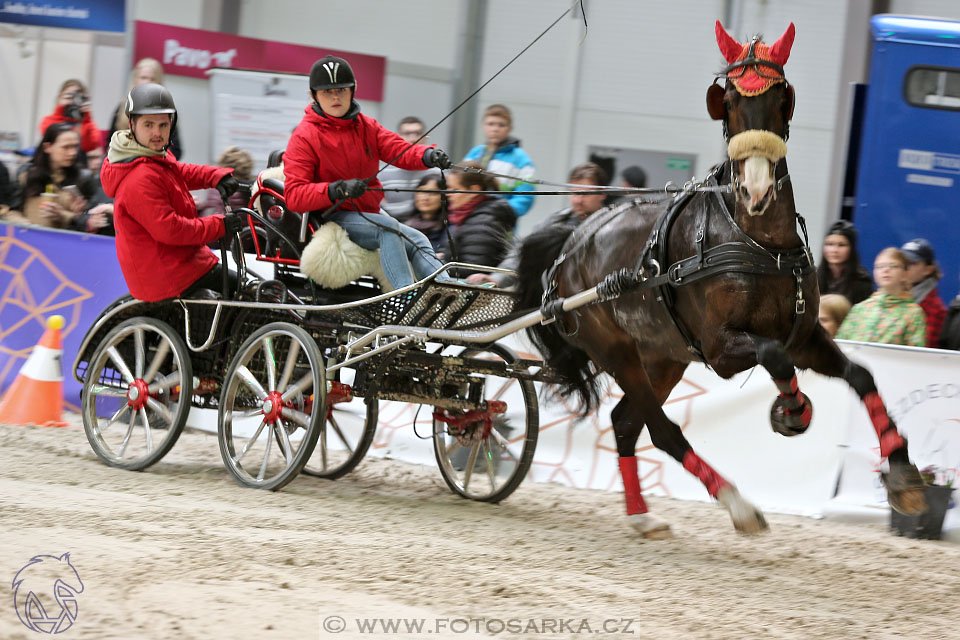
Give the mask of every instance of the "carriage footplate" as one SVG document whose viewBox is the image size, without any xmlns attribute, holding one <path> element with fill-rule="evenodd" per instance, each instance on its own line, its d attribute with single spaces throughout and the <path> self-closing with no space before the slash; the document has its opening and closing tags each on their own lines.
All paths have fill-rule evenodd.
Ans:
<svg viewBox="0 0 960 640">
<path fill-rule="evenodd" d="M 462 446 L 489 437 L 494 425 L 495 416 L 506 414 L 507 406 L 505 401 L 492 400 L 485 403 L 486 409 L 474 409 L 463 411 L 456 410 L 452 411 L 439 407 L 435 407 L 433 415 L 434 419 L 447 425 L 447 432 L 460 440 Z"/>
</svg>

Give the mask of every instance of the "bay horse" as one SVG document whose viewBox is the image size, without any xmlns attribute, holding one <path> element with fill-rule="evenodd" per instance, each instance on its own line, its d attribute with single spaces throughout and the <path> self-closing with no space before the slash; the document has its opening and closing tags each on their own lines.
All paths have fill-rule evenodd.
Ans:
<svg viewBox="0 0 960 640">
<path fill-rule="evenodd" d="M 532 234 L 524 241 L 518 270 L 520 303 L 525 308 L 539 306 L 557 321 L 532 326 L 528 332 L 560 379 L 560 394 L 579 394 L 585 415 L 599 404 L 600 372 L 610 373 L 624 394 L 611 413 L 629 523 L 645 538 L 671 537 L 669 525 L 651 516 L 642 497 L 635 454 L 637 439 L 646 425 L 653 443 L 701 480 L 712 497 L 728 510 L 737 531 L 754 534 L 767 528 L 763 514 L 694 451 L 679 427 L 663 413 L 662 406 L 690 362 L 700 359 L 725 379 L 759 364 L 769 372 L 779 393 L 771 411 L 772 428 L 787 437 L 804 432 L 811 422 L 812 404 L 799 389 L 794 367 L 842 378 L 859 394 L 879 438 L 881 457 L 889 462 L 889 471 L 882 476 L 892 508 L 911 515 L 925 511 L 922 478 L 908 456 L 907 443 L 886 411 L 870 372 L 847 358 L 818 323 L 818 283 L 802 217 L 797 212 L 785 157 L 789 123 L 794 110 L 794 91 L 782 71 L 795 38 L 794 24 L 770 47 L 758 36 L 742 44 L 729 35 L 718 20 L 715 26 L 717 41 L 728 65 L 707 92 L 707 113 L 721 122 L 728 145 L 728 160 L 715 168 L 706 182 L 713 190 L 681 193 L 668 204 L 638 200 L 593 214 L 573 232 L 555 228 Z M 588 289 L 617 273 L 630 282 L 617 297 L 574 311 L 557 311 L 556 300 Z"/>
</svg>

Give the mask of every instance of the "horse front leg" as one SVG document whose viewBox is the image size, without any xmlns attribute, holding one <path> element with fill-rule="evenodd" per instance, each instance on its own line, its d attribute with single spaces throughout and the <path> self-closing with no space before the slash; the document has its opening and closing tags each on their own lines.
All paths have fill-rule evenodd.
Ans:
<svg viewBox="0 0 960 640">
<path fill-rule="evenodd" d="M 866 408 L 880 445 L 880 457 L 889 461 L 889 471 L 880 476 L 887 490 L 889 505 L 898 512 L 908 515 L 915 515 L 926 511 L 926 504 L 923 493 L 924 483 L 919 471 L 909 458 L 907 440 L 900 434 L 877 389 L 873 377 L 867 369 L 847 358 L 821 327 L 817 327 L 809 341 L 797 350 L 796 358 L 798 366 L 811 369 L 821 374 L 844 379 L 855 391 Z"/>
</svg>

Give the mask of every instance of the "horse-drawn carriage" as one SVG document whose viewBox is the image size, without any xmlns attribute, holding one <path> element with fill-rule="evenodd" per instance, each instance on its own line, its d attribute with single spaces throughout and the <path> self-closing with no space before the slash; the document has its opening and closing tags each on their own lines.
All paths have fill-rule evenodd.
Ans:
<svg viewBox="0 0 960 640">
<path fill-rule="evenodd" d="M 538 405 L 533 382 L 543 376 L 542 362 L 522 359 L 495 341 L 510 331 L 499 329 L 515 308 L 514 293 L 435 279 L 439 273 L 403 289 L 384 293 L 373 279 L 361 276 L 346 286 L 325 289 L 298 271 L 303 244 L 292 230 L 317 223 L 285 209 L 281 183 L 259 180 L 250 203 L 263 210 L 241 209 L 248 217 L 248 228 L 233 240 L 233 255 L 243 283 L 248 274 L 241 246 L 251 244 L 259 261 L 273 265 L 273 278 L 252 277 L 234 291 L 203 291 L 201 296 L 150 303 L 124 296 L 106 309 L 86 334 L 73 367 L 82 384 L 82 420 L 92 448 L 108 465 L 139 471 L 160 460 L 171 450 L 183 429 L 191 408 L 216 409 L 219 446 L 226 468 L 241 485 L 278 490 L 301 473 L 332 479 L 348 473 L 362 460 L 375 436 L 380 402 L 390 400 L 424 405 L 432 416 L 432 442 L 441 473 L 452 490 L 469 499 L 496 502 L 512 494 L 529 470 L 538 434 Z"/>
</svg>

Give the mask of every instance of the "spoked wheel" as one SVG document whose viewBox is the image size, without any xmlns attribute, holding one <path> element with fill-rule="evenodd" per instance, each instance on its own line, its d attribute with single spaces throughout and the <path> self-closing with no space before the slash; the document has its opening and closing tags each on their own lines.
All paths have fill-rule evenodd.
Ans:
<svg viewBox="0 0 960 640">
<path fill-rule="evenodd" d="M 228 470 L 240 484 L 256 488 L 278 490 L 296 477 L 314 450 L 323 420 L 326 385 L 322 356 L 313 339 L 304 329 L 288 323 L 278 322 L 259 328 L 241 345 L 227 372 L 220 401 L 218 437 L 222 458 Z"/>
<path fill-rule="evenodd" d="M 82 391 L 81 413 L 86 435 L 95 453 L 109 465 L 131 470 L 142 470 L 163 458 L 175 444 L 181 433 L 191 406 L 192 384 L 192 369 L 187 348 L 182 338 L 169 324 L 152 318 L 136 317 L 123 322 L 109 332 L 95 351 L 88 367 Z"/>
<path fill-rule="evenodd" d="M 335 380 L 331 381 L 327 393 L 324 421 L 316 448 L 302 472 L 308 475 L 330 479 L 336 479 L 352 471 L 362 460 L 374 439 L 378 421 L 379 403 L 376 398 L 361 398 L 353 395 L 354 388 L 366 388 L 368 381 L 363 379 L 369 371 L 363 363 L 356 368 L 341 368 L 336 371 Z"/>
<path fill-rule="evenodd" d="M 460 393 L 473 396 L 479 391 L 488 408 L 484 411 L 435 410 L 433 422 L 435 455 L 442 475 L 450 489 L 465 498 L 487 502 L 499 502 L 511 494 L 523 480 L 531 464 L 539 432 L 538 406 L 533 382 L 503 375 L 478 373 L 471 376 L 471 383 Z M 482 349 L 466 348 L 459 357 L 513 362 L 517 355 L 498 343 Z"/>
</svg>

